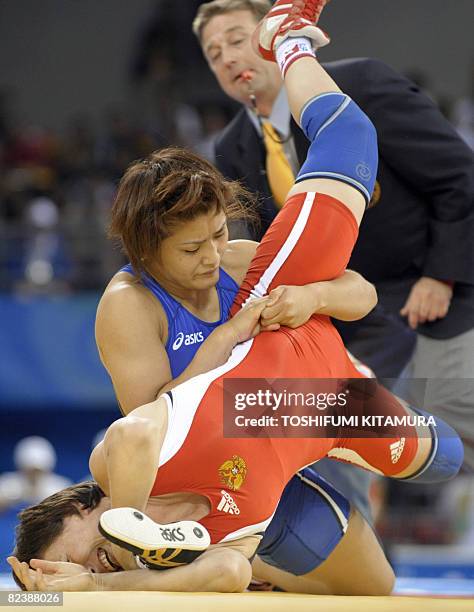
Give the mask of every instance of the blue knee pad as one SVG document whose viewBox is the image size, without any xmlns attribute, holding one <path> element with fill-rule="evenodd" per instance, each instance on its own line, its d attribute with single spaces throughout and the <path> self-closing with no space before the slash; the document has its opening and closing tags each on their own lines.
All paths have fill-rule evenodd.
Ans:
<svg viewBox="0 0 474 612">
<path fill-rule="evenodd" d="M 464 457 L 464 451 L 462 442 L 456 431 L 443 420 L 422 410 L 411 408 L 416 412 L 427 417 L 431 416 L 435 419 L 436 426 L 429 426 L 432 434 L 433 446 L 430 455 L 424 465 L 413 475 L 400 480 L 418 483 L 435 483 L 444 481 L 452 478 L 457 475 L 462 465 Z"/>
<path fill-rule="evenodd" d="M 311 141 L 306 160 L 297 176 L 296 182 L 312 178 L 328 178 L 343 181 L 358 189 L 369 203 L 374 187 L 377 173 L 378 157 L 376 129 L 362 110 L 347 95 L 340 93 L 327 93 L 318 96 L 307 103 L 301 113 L 301 126 L 307 138 Z"/>
<path fill-rule="evenodd" d="M 326 559 L 340 541 L 346 531 L 350 512 L 350 502 L 325 480 L 310 468 L 305 468 L 293 477 L 285 488 L 275 514 L 256 552 L 264 562 L 295 575 L 304 575 L 316 568 Z"/>
</svg>

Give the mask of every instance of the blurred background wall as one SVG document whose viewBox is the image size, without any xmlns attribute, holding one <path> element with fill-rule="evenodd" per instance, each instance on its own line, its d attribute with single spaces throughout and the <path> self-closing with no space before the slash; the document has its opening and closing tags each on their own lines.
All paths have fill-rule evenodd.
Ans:
<svg viewBox="0 0 474 612">
<path fill-rule="evenodd" d="M 122 104 L 133 95 L 129 78 L 133 60 L 142 33 L 158 19 L 162 24 L 169 20 L 173 25 L 166 33 L 176 35 L 175 40 L 188 46 L 182 50 L 182 70 L 189 75 L 196 64 L 201 66 L 200 78 L 191 79 L 198 90 L 185 92 L 189 100 L 204 95 L 213 85 L 202 62 L 198 45 L 188 45 L 190 24 L 199 0 L 176 0 L 172 2 L 152 0 L 80 0 L 17 0 L 0 2 L 0 87 L 10 90 L 18 113 L 28 121 L 37 122 L 50 127 L 61 128 L 71 114 L 84 111 L 98 114 L 111 104 Z M 467 95 L 472 85 L 470 73 L 474 59 L 474 43 L 472 35 L 473 7 L 472 0 L 455 0 L 451 3 L 440 0 L 333 0 L 325 10 L 324 26 L 333 37 L 331 45 L 320 53 L 324 61 L 352 56 L 376 56 L 399 70 L 423 76 L 435 95 L 448 100 Z"/>
</svg>

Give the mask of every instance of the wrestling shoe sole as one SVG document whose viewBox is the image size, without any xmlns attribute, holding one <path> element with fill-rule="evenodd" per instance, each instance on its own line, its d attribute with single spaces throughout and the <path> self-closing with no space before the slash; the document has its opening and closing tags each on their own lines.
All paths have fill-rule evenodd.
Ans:
<svg viewBox="0 0 474 612">
<path fill-rule="evenodd" d="M 207 549 L 210 544 L 210 536 L 205 527 L 195 521 L 180 521 L 165 525 L 158 524 L 142 512 L 132 508 L 117 508 L 106 511 L 102 514 L 99 521 L 99 531 L 109 541 L 135 554 L 147 557 L 154 556 L 159 549 L 178 549 L 200 551 Z"/>
</svg>

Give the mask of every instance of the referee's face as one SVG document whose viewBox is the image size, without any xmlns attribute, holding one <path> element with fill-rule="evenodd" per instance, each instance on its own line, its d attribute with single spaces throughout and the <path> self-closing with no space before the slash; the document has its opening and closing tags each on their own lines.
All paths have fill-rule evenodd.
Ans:
<svg viewBox="0 0 474 612">
<path fill-rule="evenodd" d="M 265 61 L 253 51 L 251 44 L 251 37 L 257 23 L 253 14 L 246 10 L 239 10 L 215 16 L 207 23 L 202 32 L 201 43 L 204 54 L 210 67 L 224 92 L 234 99 L 244 104 L 249 104 L 249 93 L 254 93 L 258 100 L 259 94 L 268 97 L 276 97 L 281 87 L 281 80 L 279 70 L 275 63 Z"/>
</svg>

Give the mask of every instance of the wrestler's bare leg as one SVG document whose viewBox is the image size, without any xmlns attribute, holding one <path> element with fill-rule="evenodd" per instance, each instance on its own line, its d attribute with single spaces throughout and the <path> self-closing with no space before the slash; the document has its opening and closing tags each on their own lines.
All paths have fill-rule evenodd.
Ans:
<svg viewBox="0 0 474 612">
<path fill-rule="evenodd" d="M 281 570 L 264 562 L 257 556 L 252 564 L 252 570 L 255 578 L 271 583 L 288 592 L 316 594 L 351 595 L 387 595 L 391 593 L 394 583 L 394 573 L 387 560 L 373 531 L 359 512 L 354 509 L 349 520 L 347 532 L 327 559 L 318 567 L 305 575 L 297 576 Z"/>
</svg>

